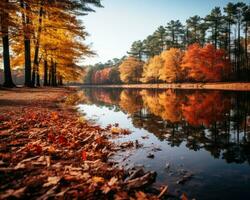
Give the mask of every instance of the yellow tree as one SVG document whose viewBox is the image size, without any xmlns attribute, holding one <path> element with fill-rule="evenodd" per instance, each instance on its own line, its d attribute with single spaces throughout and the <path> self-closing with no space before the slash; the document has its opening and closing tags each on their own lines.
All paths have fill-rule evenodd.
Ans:
<svg viewBox="0 0 250 200">
<path fill-rule="evenodd" d="M 140 78 L 141 78 L 143 67 L 144 62 L 141 61 L 136 58 L 132 57 L 127 57 L 129 58 L 125 59 L 119 67 L 120 77 L 121 81 L 125 83 L 139 83 Z"/>
<path fill-rule="evenodd" d="M 180 66 L 182 61 L 183 55 L 183 54 L 182 50 L 176 48 L 172 48 L 168 50 L 163 52 L 161 55 L 161 56 L 164 61 L 163 68 L 161 68 L 159 72 L 160 74 L 159 78 L 164 81 L 169 82 L 175 82 L 181 79 L 182 75 L 182 72 Z"/>
<path fill-rule="evenodd" d="M 161 56 L 157 55 L 150 59 L 143 67 L 143 71 L 141 81 L 145 83 L 150 82 L 154 82 L 156 83 L 159 79 L 160 73 L 159 73 L 163 66 L 164 62 L 164 61 Z"/>
<path fill-rule="evenodd" d="M 35 78 L 36 80 L 36 86 L 40 86 L 40 75 L 44 74 L 44 85 L 51 85 L 56 86 L 58 82 L 62 83 L 62 79 L 70 81 L 68 80 L 78 79 L 85 71 L 77 64 L 86 56 L 88 56 L 93 53 L 90 51 L 88 46 L 83 43 L 87 35 L 84 27 L 81 22 L 77 18 L 76 13 L 72 12 L 65 8 L 65 5 L 70 5 L 68 1 L 56 4 L 52 1 L 42 0 L 35 4 L 32 0 L 22 0 L 21 9 L 22 16 L 27 20 L 27 16 L 32 22 L 32 26 L 27 31 L 27 25 L 23 25 L 24 30 L 20 29 L 18 37 L 14 38 L 14 45 L 12 45 L 13 55 L 13 64 L 21 68 L 24 62 L 26 70 L 26 63 L 30 63 L 27 58 L 28 53 L 33 60 L 32 84 L 35 85 Z M 32 35 L 33 39 L 31 44 L 31 48 L 27 51 L 27 33 Z M 44 64 L 44 71 L 41 70 L 41 64 Z M 22 19 L 19 17 L 19 23 L 22 23 Z M 29 8 L 29 12 L 25 11 L 28 6 Z M 23 31 L 26 33 L 23 38 Z"/>
<path fill-rule="evenodd" d="M 43 32 L 40 46 L 41 50 L 41 57 L 44 62 L 44 73 L 43 71 L 44 79 L 44 85 L 51 85 L 55 86 L 57 83 L 62 84 L 62 80 L 70 81 L 77 80 L 81 77 L 85 71 L 77 63 L 86 56 L 88 56 L 92 54 L 88 46 L 83 43 L 79 38 L 80 33 L 71 30 L 63 29 L 54 29 L 49 32 L 54 34 L 47 34 L 46 31 Z M 85 33 L 83 32 L 81 37 L 85 37 Z M 64 36 L 67 35 L 67 37 Z"/>
</svg>

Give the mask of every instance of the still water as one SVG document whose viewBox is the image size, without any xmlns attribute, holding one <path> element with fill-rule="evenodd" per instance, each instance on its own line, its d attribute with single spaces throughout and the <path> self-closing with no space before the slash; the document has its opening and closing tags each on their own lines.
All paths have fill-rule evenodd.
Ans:
<svg viewBox="0 0 250 200">
<path fill-rule="evenodd" d="M 152 170 L 157 172 L 156 185 L 164 184 L 169 186 L 169 190 L 174 194 L 179 195 L 185 192 L 189 198 L 202 199 L 250 199 L 250 92 L 240 92 L 191 90 L 148 90 L 126 89 L 102 89 L 82 89 L 81 93 L 82 101 L 79 105 L 79 110 L 86 118 L 103 127 L 112 124 L 118 123 L 119 127 L 129 129 L 132 133 L 114 141 L 118 143 L 137 140 L 142 147 L 119 152 L 112 159 L 118 162 L 127 168 L 135 166 L 143 166 L 148 170 Z M 183 181 L 183 177 L 188 177 L 187 180 Z"/>
</svg>

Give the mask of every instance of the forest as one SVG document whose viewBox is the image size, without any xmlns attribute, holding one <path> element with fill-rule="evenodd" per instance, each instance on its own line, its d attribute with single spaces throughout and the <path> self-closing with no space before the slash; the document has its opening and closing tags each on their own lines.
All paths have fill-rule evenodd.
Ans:
<svg viewBox="0 0 250 200">
<path fill-rule="evenodd" d="M 79 63 L 86 57 L 95 54 L 84 42 L 88 34 L 80 17 L 86 15 L 90 12 L 94 12 L 93 7 L 102 7 L 100 0 L 86 0 L 82 1 L 68 0 L 57 1 L 53 0 L 22 0 L 14 1 L 4 0 L 0 2 L 0 16 L 1 22 L 0 35 L 2 43 L 2 55 L 0 58 L 3 62 L 3 75 L 4 81 L 3 85 L 7 87 L 15 87 L 12 76 L 13 70 L 17 77 L 24 76 L 24 85 L 29 87 L 40 86 L 42 82 L 44 86 L 53 86 L 62 85 L 64 80 L 71 81 L 80 81 L 85 71 Z M 24 73 L 19 70 L 24 68 Z"/>
<path fill-rule="evenodd" d="M 196 15 L 187 19 L 185 25 L 178 20 L 171 20 L 166 25 L 158 27 L 153 34 L 142 40 L 135 41 L 125 56 L 120 59 L 116 58 L 105 63 L 97 63 L 96 65 L 87 67 L 87 72 L 85 79 L 85 84 L 105 84 L 138 83 L 154 83 L 197 82 L 212 82 L 249 81 L 250 74 L 249 52 L 250 36 L 250 6 L 242 2 L 236 3 L 228 3 L 224 8 L 216 7 L 207 15 L 203 17 Z"/>
<path fill-rule="evenodd" d="M 40 200 L 55 199 L 81 199 L 98 200 L 102 199 L 133 200 L 248 199 L 250 195 L 250 22 L 250 3 L 238 2 L 224 4 L 213 1 L 208 7 L 207 2 L 200 0 L 201 5 L 191 5 L 192 0 L 187 1 L 193 8 L 184 16 L 186 0 L 171 1 L 65 0 L 0 0 L 0 71 L 0 199 L 36 199 Z M 163 9 L 150 23 L 149 7 L 154 16 L 155 9 Z M 110 61 L 90 64 L 91 58 Z M 171 7 L 175 13 L 168 17 Z M 161 18 L 166 23 L 159 27 Z M 197 15 L 199 9 L 204 11 Z"/>
</svg>

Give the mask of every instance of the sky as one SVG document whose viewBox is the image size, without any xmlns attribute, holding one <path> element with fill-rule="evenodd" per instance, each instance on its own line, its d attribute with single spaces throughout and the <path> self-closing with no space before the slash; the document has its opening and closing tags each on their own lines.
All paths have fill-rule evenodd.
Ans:
<svg viewBox="0 0 250 200">
<path fill-rule="evenodd" d="M 105 62 L 110 59 L 116 58 L 120 58 L 125 55 L 129 50 L 132 43 L 137 40 L 142 40 L 152 33 L 161 25 L 165 26 L 169 20 L 179 20 L 184 23 L 187 18 L 196 15 L 203 17 L 209 13 L 216 6 L 224 7 L 229 2 L 235 3 L 240 1 L 234 0 L 229 1 L 227 0 L 102 0 L 102 4 L 105 8 L 97 8 L 95 13 L 91 13 L 82 19 L 86 28 L 86 30 L 90 35 L 86 41 L 98 55 L 94 57 L 86 59 L 83 64 L 86 65 L 101 62 Z M 250 0 L 240 0 L 243 2 L 250 4 Z"/>
</svg>

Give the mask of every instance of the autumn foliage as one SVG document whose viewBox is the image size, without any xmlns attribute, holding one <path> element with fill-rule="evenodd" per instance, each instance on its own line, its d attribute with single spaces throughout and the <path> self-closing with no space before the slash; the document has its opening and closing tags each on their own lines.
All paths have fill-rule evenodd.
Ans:
<svg viewBox="0 0 250 200">
<path fill-rule="evenodd" d="M 123 63 L 119 66 L 120 76 L 121 80 L 125 83 L 138 83 L 142 73 L 143 67 L 143 62 L 133 57 L 130 57 L 123 61 Z"/>
<path fill-rule="evenodd" d="M 220 49 L 216 49 L 213 45 L 209 44 L 208 44 L 203 47 L 197 44 L 194 44 L 189 46 L 185 54 L 182 62 L 181 67 L 183 71 L 187 72 L 187 75 L 190 80 L 199 81 L 209 82 L 210 81 L 220 81 L 228 74 L 230 70 L 228 60 L 227 62 L 225 51 Z"/>
<path fill-rule="evenodd" d="M 94 84 L 108 83 L 111 78 L 110 77 L 111 72 L 112 68 L 107 68 L 97 71 L 94 73 L 93 74 L 92 80 Z"/>
<path fill-rule="evenodd" d="M 121 82 L 126 84 L 135 83 L 158 83 L 193 82 L 211 82 L 227 80 L 230 75 L 230 64 L 227 58 L 224 50 L 215 48 L 213 44 L 207 44 L 203 47 L 196 43 L 189 46 L 186 51 L 182 50 L 179 48 L 172 48 L 150 58 L 145 62 L 141 61 L 137 58 L 133 57 L 128 57 L 118 66 L 110 67 L 106 67 L 103 69 L 97 70 L 92 74 L 91 83 L 96 84 L 116 84 Z"/>
<path fill-rule="evenodd" d="M 182 73 L 183 73 L 180 68 L 180 65 L 182 61 L 183 55 L 183 54 L 182 50 L 176 48 L 172 48 L 162 53 L 162 57 L 164 61 L 164 63 L 162 69 L 158 72 L 160 73 L 159 78 L 164 81 L 167 82 L 175 82 L 179 80 L 183 79 Z"/>
</svg>

